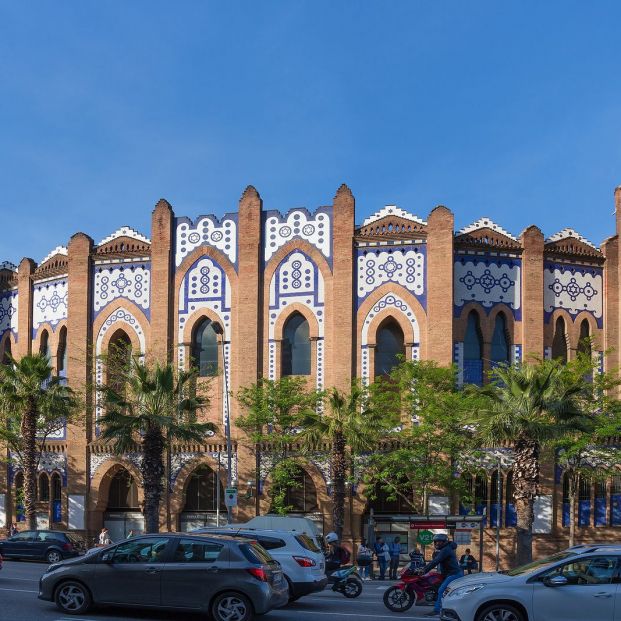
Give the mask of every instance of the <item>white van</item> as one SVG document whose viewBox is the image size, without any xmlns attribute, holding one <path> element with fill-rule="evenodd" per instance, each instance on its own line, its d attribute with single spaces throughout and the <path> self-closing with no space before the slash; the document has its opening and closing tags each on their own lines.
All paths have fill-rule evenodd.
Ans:
<svg viewBox="0 0 621 621">
<path fill-rule="evenodd" d="M 307 535 L 313 539 L 319 549 L 323 550 L 325 546 L 323 539 L 315 523 L 308 518 L 302 517 L 284 516 L 273 514 L 269 514 L 261 516 L 256 516 L 243 524 L 243 528 L 252 530 L 261 529 L 287 531 L 295 533 L 302 533 Z"/>
</svg>

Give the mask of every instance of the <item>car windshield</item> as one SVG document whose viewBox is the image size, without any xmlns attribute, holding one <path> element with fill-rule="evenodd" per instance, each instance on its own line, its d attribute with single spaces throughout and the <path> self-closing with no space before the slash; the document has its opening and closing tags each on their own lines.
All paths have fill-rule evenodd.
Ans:
<svg viewBox="0 0 621 621">
<path fill-rule="evenodd" d="M 506 575 L 512 576 L 516 576 L 534 572 L 547 567 L 555 563 L 576 555 L 575 551 L 567 551 L 558 553 L 518 567 L 506 572 Z"/>
</svg>

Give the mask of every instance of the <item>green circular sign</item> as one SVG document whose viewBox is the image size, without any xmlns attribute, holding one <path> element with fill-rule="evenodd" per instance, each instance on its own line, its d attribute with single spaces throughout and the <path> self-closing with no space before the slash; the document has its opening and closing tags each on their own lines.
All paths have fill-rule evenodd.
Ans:
<svg viewBox="0 0 621 621">
<path fill-rule="evenodd" d="M 433 542 L 433 538 L 434 534 L 428 530 L 422 530 L 418 531 L 417 542 L 423 545 L 429 545 Z"/>
</svg>

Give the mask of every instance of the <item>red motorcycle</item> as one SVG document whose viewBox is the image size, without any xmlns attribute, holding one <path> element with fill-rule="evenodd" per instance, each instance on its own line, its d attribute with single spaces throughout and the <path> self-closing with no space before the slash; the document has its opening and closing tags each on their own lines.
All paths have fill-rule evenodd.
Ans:
<svg viewBox="0 0 621 621">
<path fill-rule="evenodd" d="M 418 574 L 415 570 L 411 570 L 407 567 L 401 572 L 399 582 L 386 590 L 383 599 L 385 605 L 391 612 L 404 612 L 410 609 L 413 605 L 425 603 L 432 604 L 437 600 L 438 590 L 444 578 L 440 573 L 434 572 L 423 575 Z"/>
</svg>

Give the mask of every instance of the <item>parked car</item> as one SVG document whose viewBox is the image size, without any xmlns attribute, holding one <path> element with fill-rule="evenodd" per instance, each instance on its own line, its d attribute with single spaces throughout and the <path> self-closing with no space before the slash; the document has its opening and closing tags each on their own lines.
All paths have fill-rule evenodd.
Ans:
<svg viewBox="0 0 621 621">
<path fill-rule="evenodd" d="M 255 616 L 286 604 L 288 600 L 288 587 L 278 563 L 255 541 L 229 536 L 176 533 L 167 533 L 140 536 L 101 549 L 79 558 L 51 565 L 40 579 L 39 599 L 53 601 L 62 613 L 80 615 L 85 613 L 93 604 L 176 610 L 195 610 L 210 614 L 214 621 L 251 621 Z"/>
<path fill-rule="evenodd" d="M 260 516 L 256 516 L 243 524 L 230 526 L 243 527 L 249 529 L 263 529 L 287 531 L 306 534 L 314 540 L 318 548 L 324 549 L 325 545 L 322 537 L 316 525 L 311 519 L 301 516 L 285 516 L 273 514 L 267 514 Z"/>
<path fill-rule="evenodd" d="M 85 551 L 83 541 L 71 533 L 53 530 L 37 530 L 35 531 L 24 531 L 0 541 L 0 553 L 7 559 L 25 559 L 44 560 L 50 563 L 55 563 L 65 559 L 76 557 Z"/>
<path fill-rule="evenodd" d="M 256 540 L 274 559 L 280 563 L 289 587 L 289 600 L 294 601 L 301 597 L 324 589 L 328 582 L 325 570 L 325 558 L 323 553 L 309 535 L 299 532 L 265 529 L 251 529 L 236 527 L 230 528 L 203 528 L 192 532 L 199 533 L 214 533 L 227 534 L 231 533 L 239 537 Z"/>
<path fill-rule="evenodd" d="M 442 621 L 493 621 L 501 619 L 505 621 L 585 621 L 589 619 L 600 621 L 618 621 L 621 607 L 621 592 L 619 586 L 621 571 L 621 545 L 594 545 L 575 547 L 504 573 L 474 574 L 453 581 L 443 598 Z"/>
</svg>

